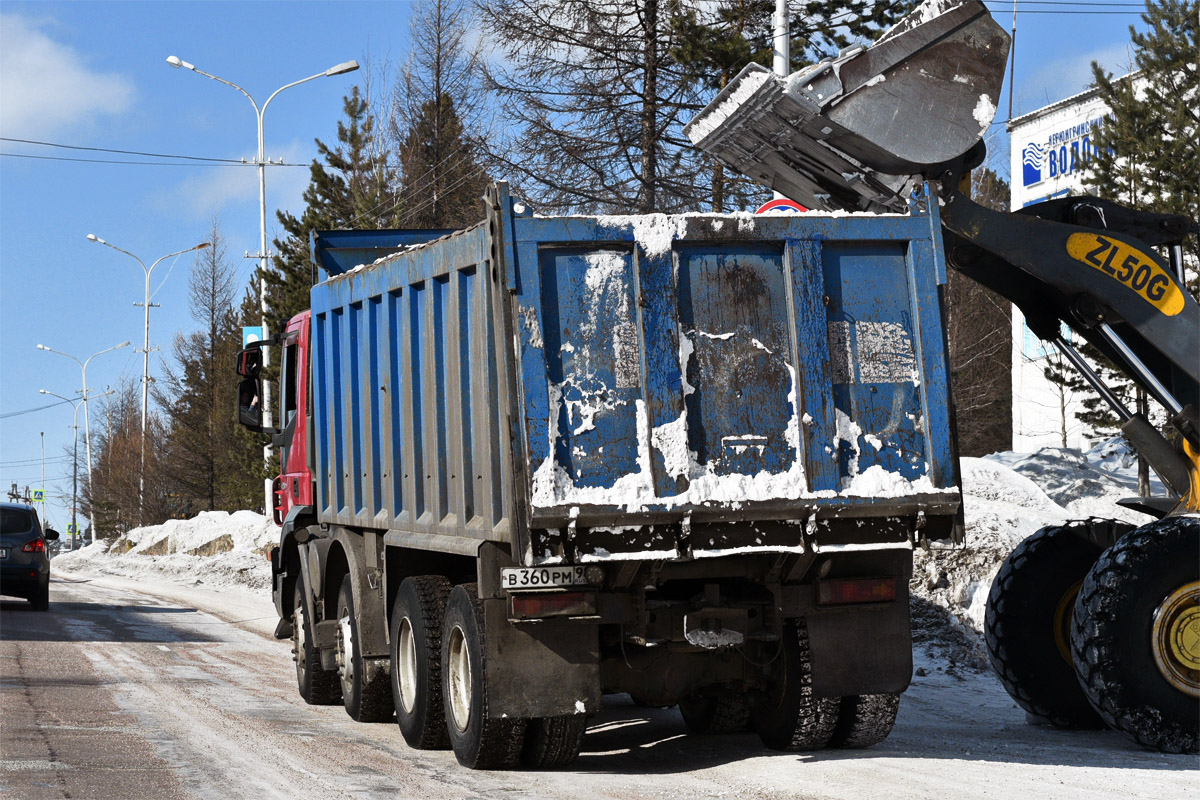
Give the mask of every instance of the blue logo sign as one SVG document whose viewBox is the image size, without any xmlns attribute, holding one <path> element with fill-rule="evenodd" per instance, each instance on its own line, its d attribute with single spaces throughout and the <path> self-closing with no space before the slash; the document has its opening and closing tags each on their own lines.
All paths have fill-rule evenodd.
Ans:
<svg viewBox="0 0 1200 800">
<path fill-rule="evenodd" d="M 1042 146 L 1031 141 L 1025 147 L 1022 154 L 1023 168 L 1023 186 L 1029 186 L 1042 180 L 1042 168 L 1045 152 Z"/>
<path fill-rule="evenodd" d="M 1048 136 L 1045 143 L 1028 142 L 1022 150 L 1022 184 L 1027 187 L 1048 179 L 1068 176 L 1083 168 L 1098 150 L 1092 139 L 1092 132 L 1103 123 L 1102 117 L 1059 130 Z"/>
</svg>

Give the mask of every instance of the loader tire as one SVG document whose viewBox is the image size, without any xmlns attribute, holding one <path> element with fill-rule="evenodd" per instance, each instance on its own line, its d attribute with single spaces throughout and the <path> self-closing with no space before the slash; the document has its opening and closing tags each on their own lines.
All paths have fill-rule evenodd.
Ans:
<svg viewBox="0 0 1200 800">
<path fill-rule="evenodd" d="M 743 732 L 749 728 L 751 715 L 751 705 L 747 696 L 743 694 L 723 694 L 716 696 L 705 696 L 697 695 L 682 699 L 679 703 L 679 711 L 689 731 L 699 734 L 727 734 Z"/>
<path fill-rule="evenodd" d="M 500 769 L 517 765 L 524 745 L 525 720 L 492 716 L 487 705 L 487 690 L 488 668 L 485 644 L 485 628 L 482 602 L 478 599 L 476 583 L 455 586 L 448 599 L 442 630 L 442 681 L 444 709 L 451 746 L 458 761 L 470 769 Z"/>
<path fill-rule="evenodd" d="M 322 669 L 319 651 L 312 644 L 312 624 L 305 613 L 303 576 L 298 576 L 294 587 L 292 625 L 293 658 L 295 662 L 299 694 L 305 702 L 311 705 L 334 705 L 341 701 L 341 689 L 336 671 Z"/>
<path fill-rule="evenodd" d="M 1086 578 L 1076 604 L 1071 640 L 1078 680 L 1098 714 L 1109 725 L 1143 746 L 1170 753 L 1197 753 L 1200 736 L 1200 517 L 1169 517 L 1134 530 L 1102 554 Z"/>
<path fill-rule="evenodd" d="M 813 692 L 809 642 L 805 620 L 791 619 L 784 623 L 780 654 L 775 660 L 768 690 L 752 712 L 752 723 L 764 745 L 774 750 L 789 751 L 815 750 L 825 747 L 833 735 L 838 720 L 840 697 L 816 697 Z"/>
<path fill-rule="evenodd" d="M 562 716 L 532 719 L 527 722 L 523 747 L 520 758 L 520 764 L 532 768 L 552 768 L 568 765 L 576 760 L 581 749 L 587 719 L 585 713 Z"/>
<path fill-rule="evenodd" d="M 895 724 L 900 702 L 900 693 L 884 693 L 842 697 L 837 724 L 829 741 L 829 747 L 846 748 L 863 748 L 875 745 L 887 738 Z"/>
<path fill-rule="evenodd" d="M 452 588 L 448 580 L 440 576 L 429 575 L 406 578 L 401 584 L 394 602 L 390 629 L 391 687 L 398 725 L 407 743 L 415 749 L 448 749 L 449 743 L 442 699 L 441 633 L 446 603 Z"/>
<path fill-rule="evenodd" d="M 1020 543 L 1004 562 L 991 585 L 985 617 L 985 639 L 992 666 L 1010 697 L 1032 717 L 1060 728 L 1103 728 L 1102 719 L 1094 712 L 1076 678 L 1070 655 L 1070 618 L 1081 583 L 1103 549 L 1072 531 L 1071 527 L 1090 523 L 1073 523 L 1069 525 L 1045 527 Z"/>
<path fill-rule="evenodd" d="M 337 648 L 338 674 L 341 686 L 344 707 L 351 718 L 359 722 L 380 722 L 390 720 L 394 712 L 389 675 L 380 669 L 375 661 L 363 659 L 359 623 L 354 604 L 351 578 L 348 574 L 343 580 L 338 596 L 338 644 Z"/>
</svg>

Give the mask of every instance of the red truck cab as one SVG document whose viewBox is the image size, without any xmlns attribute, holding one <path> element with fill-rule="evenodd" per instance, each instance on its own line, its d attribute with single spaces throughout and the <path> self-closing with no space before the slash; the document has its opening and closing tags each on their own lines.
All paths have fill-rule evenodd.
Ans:
<svg viewBox="0 0 1200 800">
<path fill-rule="evenodd" d="M 314 503 L 312 473 L 309 466 L 307 432 L 311 400 L 309 364 L 310 324 L 311 312 L 306 310 L 290 320 L 282 337 L 282 356 L 279 387 L 280 431 L 273 436 L 273 444 L 280 449 L 280 474 L 273 480 L 273 515 L 276 524 L 282 526 L 292 509 L 300 507 L 311 509 Z"/>
</svg>

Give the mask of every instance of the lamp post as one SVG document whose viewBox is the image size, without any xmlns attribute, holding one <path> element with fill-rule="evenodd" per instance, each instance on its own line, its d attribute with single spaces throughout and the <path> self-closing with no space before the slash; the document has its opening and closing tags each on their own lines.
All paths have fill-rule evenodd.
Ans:
<svg viewBox="0 0 1200 800">
<path fill-rule="evenodd" d="M 86 375 L 87 367 L 91 360 L 100 355 L 129 346 L 132 342 L 126 341 L 122 343 L 93 354 L 83 361 L 72 355 L 54 349 L 41 344 L 36 345 L 38 349 L 62 355 L 72 359 L 81 366 L 82 376 L 82 392 L 85 415 L 85 435 L 86 451 L 89 485 L 92 481 L 92 457 L 90 445 L 90 420 L 88 404 L 88 395 Z M 95 543 L 95 526 L 92 525 L 92 542 Z"/>
<path fill-rule="evenodd" d="M 77 519 L 77 509 L 78 505 L 77 494 L 78 465 L 77 456 L 78 434 L 78 410 L 84 403 L 84 399 L 74 400 L 56 393 L 41 389 L 39 393 L 58 398 L 72 405 L 74 409 L 72 426 L 74 434 L 73 453 L 72 499 L 71 514 L 72 550 L 76 549 L 76 538 L 78 534 Z M 104 396 L 113 392 L 109 391 L 96 396 Z M 44 482 L 44 466 L 43 468 L 43 484 Z M 43 449 L 43 464 L 44 462 L 44 447 Z"/>
<path fill-rule="evenodd" d="M 150 346 L 149 337 L 151 298 L 150 288 L 151 274 L 158 264 L 169 258 L 208 247 L 210 243 L 206 242 L 160 257 L 148 268 L 139 257 L 92 234 L 88 234 L 86 238 L 91 241 L 99 243 L 133 258 L 143 268 L 145 281 L 144 308 L 144 346 L 142 350 L 144 357 L 143 379 L 141 411 L 141 462 L 139 484 L 139 522 L 144 523 L 144 494 L 149 375 L 148 371 Z"/>
<path fill-rule="evenodd" d="M 254 107 L 257 119 L 257 154 L 256 163 L 258 168 L 260 208 L 260 248 L 257 256 L 260 263 L 259 271 L 260 313 L 264 340 L 269 334 L 267 322 L 266 285 L 265 277 L 268 266 L 265 185 L 265 169 L 266 165 L 263 122 L 266 109 L 274 98 L 284 90 L 318 78 L 343 74 L 357 70 L 359 66 L 356 60 L 347 61 L 305 78 L 284 85 L 271 94 L 261 107 L 247 91 L 237 84 L 204 71 L 173 55 L 166 59 L 167 63 L 174 68 L 184 68 L 236 89 L 248 99 Z M 262 408 L 264 425 L 269 428 L 273 423 L 270 382 L 265 382 Z M 264 347 L 262 354 L 264 367 L 270 367 L 270 351 Z M 265 489 L 267 510 L 272 504 L 269 478 Z M 271 458 L 271 448 L 269 444 L 264 449 L 264 460 L 269 465 Z"/>
</svg>

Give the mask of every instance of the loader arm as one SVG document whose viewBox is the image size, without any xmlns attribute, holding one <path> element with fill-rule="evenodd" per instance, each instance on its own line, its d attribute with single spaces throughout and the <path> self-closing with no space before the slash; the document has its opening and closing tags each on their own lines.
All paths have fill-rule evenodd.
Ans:
<svg viewBox="0 0 1200 800">
<path fill-rule="evenodd" d="M 1032 332 L 1055 345 L 1120 416 L 1126 436 L 1177 496 L 1186 497 L 1189 509 L 1197 507 L 1196 485 L 1200 396 L 1200 307 L 1181 282 L 1179 263 L 1164 263 L 1150 244 L 1176 249 L 1194 224 L 1185 217 L 1141 212 L 1095 198 L 1079 197 L 1051 201 L 1013 213 L 995 212 L 976 204 L 956 189 L 944 190 L 943 233 L 948 265 L 1013 302 L 1021 309 Z M 1143 418 L 1131 412 L 1062 335 L 1063 323 L 1095 347 L 1167 410 L 1169 421 L 1186 443 L 1181 453 Z"/>
</svg>

